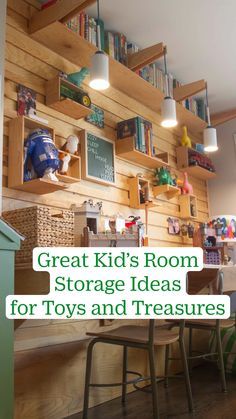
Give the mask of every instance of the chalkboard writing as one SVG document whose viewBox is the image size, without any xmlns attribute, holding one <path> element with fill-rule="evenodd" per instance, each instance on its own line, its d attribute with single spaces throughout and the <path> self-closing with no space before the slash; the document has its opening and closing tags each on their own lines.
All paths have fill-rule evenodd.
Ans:
<svg viewBox="0 0 236 419">
<path fill-rule="evenodd" d="M 84 152 L 82 158 L 82 165 L 83 163 L 83 156 L 85 161 L 85 170 L 83 170 L 83 174 L 86 179 L 97 181 L 108 184 L 115 183 L 115 164 L 114 143 L 111 141 L 93 134 L 86 132 L 84 138 L 84 147 L 81 148 Z"/>
</svg>

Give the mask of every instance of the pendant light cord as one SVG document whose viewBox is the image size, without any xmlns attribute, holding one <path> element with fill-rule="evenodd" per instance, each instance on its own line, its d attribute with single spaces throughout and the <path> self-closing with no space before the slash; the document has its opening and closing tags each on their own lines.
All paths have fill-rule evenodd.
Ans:
<svg viewBox="0 0 236 419">
<path fill-rule="evenodd" d="M 206 106 L 207 122 L 208 126 L 211 126 L 210 115 L 209 106 L 208 91 L 208 86 L 206 82 Z"/>
<path fill-rule="evenodd" d="M 100 5 L 99 0 L 97 0 L 97 18 L 98 22 L 100 19 Z"/>
<path fill-rule="evenodd" d="M 169 97 L 170 97 L 169 84 L 168 74 L 167 65 L 167 61 L 166 57 L 167 51 L 166 47 L 164 47 L 164 66 L 165 78 L 166 92 L 166 96 Z"/>
<path fill-rule="evenodd" d="M 99 51 L 101 51 L 101 38 L 100 21 L 100 5 L 99 0 L 97 0 L 97 46 Z"/>
</svg>

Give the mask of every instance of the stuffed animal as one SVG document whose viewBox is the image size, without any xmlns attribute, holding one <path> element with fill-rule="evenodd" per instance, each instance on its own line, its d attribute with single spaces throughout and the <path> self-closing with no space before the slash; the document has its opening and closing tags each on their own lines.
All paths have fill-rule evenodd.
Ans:
<svg viewBox="0 0 236 419">
<path fill-rule="evenodd" d="M 181 141 L 181 145 L 186 147 L 191 148 L 192 146 L 190 138 L 188 136 L 187 131 L 187 127 L 185 126 L 183 126 L 183 135 Z"/>
<path fill-rule="evenodd" d="M 69 163 L 71 159 L 71 156 L 69 154 L 61 153 L 60 151 L 59 156 L 61 164 L 61 166 L 59 172 L 59 173 L 63 175 L 67 175 L 68 173 Z"/>
<path fill-rule="evenodd" d="M 78 155 L 78 148 L 79 140 L 77 136 L 75 135 L 71 135 L 69 136 L 68 137 L 65 146 L 65 151 L 70 153 L 71 154 Z"/>
<path fill-rule="evenodd" d="M 193 194 L 193 188 L 191 184 L 189 183 L 188 178 L 187 172 L 184 172 L 184 179 L 182 189 L 182 193 L 185 194 L 191 194 L 189 195 Z"/>
</svg>

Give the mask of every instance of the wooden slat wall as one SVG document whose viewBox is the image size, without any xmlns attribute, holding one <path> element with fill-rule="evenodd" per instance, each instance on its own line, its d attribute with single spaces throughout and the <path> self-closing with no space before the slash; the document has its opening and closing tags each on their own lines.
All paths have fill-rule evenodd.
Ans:
<svg viewBox="0 0 236 419">
<path fill-rule="evenodd" d="M 144 221 L 144 212 L 129 209 L 128 188 L 128 178 L 142 171 L 146 178 L 152 179 L 152 172 L 134 165 L 121 159 L 117 159 L 117 184 L 113 187 L 105 187 L 94 183 L 83 181 L 70 187 L 68 191 L 58 192 L 42 196 L 22 192 L 7 188 L 8 164 L 8 121 L 16 116 L 17 84 L 21 83 L 37 91 L 37 107 L 39 116 L 46 118 L 55 129 L 58 142 L 63 143 L 69 134 L 76 133 L 82 128 L 115 140 L 116 136 L 115 130 L 117 122 L 138 115 L 148 119 L 153 122 L 154 140 L 160 152 L 167 151 L 170 155 L 171 166 L 176 173 L 176 147 L 179 143 L 180 131 L 171 132 L 160 127 L 160 116 L 138 102 L 111 88 L 110 97 L 92 90 L 86 85 L 93 102 L 105 110 L 105 129 L 101 130 L 83 121 L 76 121 L 65 115 L 45 106 L 45 81 L 55 76 L 59 70 L 66 72 L 78 71 L 77 67 L 31 39 L 27 33 L 28 22 L 30 14 L 39 7 L 37 0 L 8 0 L 8 8 L 6 42 L 4 137 L 3 179 L 3 210 L 19 208 L 37 204 L 60 208 L 69 208 L 71 204 L 81 204 L 87 197 L 103 201 L 104 214 L 112 215 L 119 212 L 126 216 L 132 213 L 141 215 Z M 85 331 L 98 327 L 98 322 L 79 321 L 25 321 L 16 332 L 16 418 L 49 419 L 60 419 L 81 409 L 82 404 L 84 369 L 86 352 Z M 179 207 L 178 198 L 168 201 L 162 197 L 159 201 L 163 206 L 150 210 L 149 221 L 150 246 L 173 246 L 184 245 L 180 236 L 170 236 L 167 232 L 167 216 L 179 216 Z M 121 351 L 115 347 L 108 355 L 104 356 L 104 350 L 98 350 L 95 362 L 95 376 L 101 369 L 106 380 L 120 379 Z M 208 205 L 207 186 L 205 182 L 197 179 L 190 178 L 198 201 L 199 221 L 205 221 L 208 215 Z M 106 389 L 94 393 L 92 404 L 96 404 L 120 394 L 118 389 Z M 137 369 L 146 372 L 145 357 L 136 352 L 131 351 L 131 369 Z M 17 280 L 22 280 L 22 274 L 18 273 Z M 79 341 L 74 344 L 75 336 Z"/>
</svg>

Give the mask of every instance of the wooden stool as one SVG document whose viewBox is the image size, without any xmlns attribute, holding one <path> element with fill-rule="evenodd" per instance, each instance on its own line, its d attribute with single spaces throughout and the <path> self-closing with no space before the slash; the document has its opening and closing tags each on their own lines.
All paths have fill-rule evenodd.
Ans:
<svg viewBox="0 0 236 419">
<path fill-rule="evenodd" d="M 183 365 L 189 410 L 193 411 L 193 402 L 187 361 L 184 340 L 184 321 L 180 322 L 179 332 L 174 332 L 165 328 L 159 327 L 155 327 L 155 320 L 149 320 L 149 327 L 137 326 L 124 326 L 110 331 L 98 333 L 87 333 L 87 335 L 96 337 L 89 344 L 87 354 L 87 358 L 85 384 L 84 400 L 83 415 L 83 419 L 88 419 L 89 393 L 90 387 L 97 387 L 122 386 L 122 402 L 125 403 L 126 397 L 127 384 L 136 384 L 142 381 L 151 380 L 153 411 L 153 419 L 159 419 L 159 413 L 157 383 L 154 352 L 154 348 L 158 346 L 164 346 L 169 347 L 173 343 L 178 341 Z M 92 356 L 94 345 L 99 342 L 115 345 L 123 346 L 123 370 L 121 383 L 103 384 L 90 384 L 92 361 Z M 144 378 L 139 374 L 127 370 L 127 351 L 128 347 L 138 348 L 147 350 L 148 354 L 150 371 L 150 377 Z M 128 381 L 127 378 L 128 373 L 137 374 L 137 379 Z"/>
<path fill-rule="evenodd" d="M 191 360 L 204 358 L 202 359 L 208 360 L 217 355 L 217 361 L 220 367 L 222 391 L 226 393 L 227 389 L 224 362 L 224 356 L 222 348 L 221 333 L 221 329 L 226 328 L 236 327 L 236 317 L 233 319 L 225 319 L 221 320 L 207 319 L 206 320 L 202 319 L 185 320 L 185 327 L 189 329 L 189 354 L 188 359 L 189 369 L 191 369 Z M 189 272 L 187 278 L 187 288 L 189 294 L 195 294 L 205 287 L 209 285 L 210 294 L 215 295 L 223 295 L 223 273 L 216 269 L 204 269 L 200 272 Z M 200 353 L 192 350 L 192 331 L 195 329 L 200 330 L 204 330 L 215 333 L 217 344 L 217 352 Z M 231 310 L 231 314 L 236 312 L 236 292 L 232 291 L 227 293 L 230 297 Z M 166 364 L 165 373 L 168 374 L 168 361 L 176 359 L 177 358 L 169 358 L 169 353 L 166 349 Z M 179 327 L 180 323 L 178 320 L 173 320 L 170 326 L 170 330 L 175 327 Z M 193 355 L 194 351 L 198 353 L 197 355 Z M 166 380 L 166 386 L 169 384 Z"/>
</svg>

